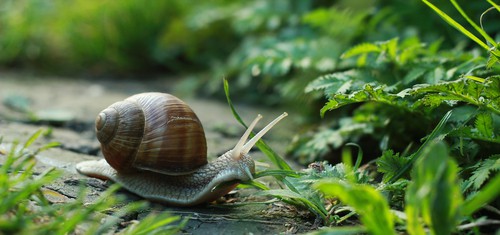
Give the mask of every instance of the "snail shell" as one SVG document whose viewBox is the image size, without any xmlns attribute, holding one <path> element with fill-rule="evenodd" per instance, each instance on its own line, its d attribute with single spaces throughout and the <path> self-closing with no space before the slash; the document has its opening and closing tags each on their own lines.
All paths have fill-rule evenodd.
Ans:
<svg viewBox="0 0 500 235">
<path fill-rule="evenodd" d="M 101 112 L 96 119 L 96 135 L 101 144 L 101 148 L 107 162 L 116 170 L 122 172 L 129 172 L 141 170 L 145 170 L 174 175 L 185 174 L 193 171 L 207 163 L 207 146 L 203 126 L 192 109 L 181 100 L 169 94 L 161 93 L 142 93 L 130 97 L 124 100 L 113 104 Z"/>
</svg>

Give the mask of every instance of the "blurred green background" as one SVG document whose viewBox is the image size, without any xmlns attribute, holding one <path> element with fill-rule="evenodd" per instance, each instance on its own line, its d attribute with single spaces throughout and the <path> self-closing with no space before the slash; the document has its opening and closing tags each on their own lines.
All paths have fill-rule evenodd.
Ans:
<svg viewBox="0 0 500 235">
<path fill-rule="evenodd" d="M 319 123 L 319 111 L 328 98 L 314 90 L 322 84 L 313 84 L 314 89 L 306 89 L 311 82 L 327 74 L 333 74 L 362 66 L 354 59 L 342 59 L 341 55 L 349 49 L 364 42 L 399 43 L 398 53 L 410 55 L 407 59 L 384 60 L 384 52 L 377 57 L 367 57 L 369 64 L 368 76 L 357 78 L 359 82 L 377 81 L 400 90 L 418 83 L 431 83 L 456 78 L 455 74 L 440 80 L 438 75 L 468 61 L 480 54 L 473 42 L 451 27 L 420 1 L 396 0 L 339 0 L 335 1 L 311 0 L 257 0 L 253 1 L 233 0 L 213 0 L 209 1 L 175 0 L 167 1 L 145 0 L 98 1 L 86 0 L 1 0 L 0 5 L 0 70 L 31 71 L 43 74 L 61 74 L 69 78 L 152 78 L 157 75 L 169 75 L 163 77 L 182 78 L 179 87 L 197 95 L 224 98 L 221 79 L 228 78 L 232 93 L 238 94 L 238 101 L 267 106 L 287 105 L 300 111 L 302 121 L 306 126 L 303 134 L 293 151 L 306 163 L 325 155 L 349 141 L 362 142 L 370 149 L 386 149 L 390 147 L 401 150 L 407 143 L 421 138 L 433 123 L 424 121 L 425 128 L 413 129 L 404 121 L 401 128 L 391 128 L 395 135 L 407 134 L 396 146 L 376 146 L 384 138 L 377 135 L 377 129 L 352 130 L 339 132 L 338 127 L 366 121 L 374 123 L 372 115 L 388 116 L 406 115 L 404 111 L 368 106 L 358 109 L 356 105 L 336 111 L 325 123 Z M 481 14 L 491 6 L 485 1 L 470 1 L 460 0 L 460 4 L 472 19 L 479 21 Z M 498 14 L 484 14 L 481 25 L 493 37 L 499 38 Z M 436 5 L 455 19 L 461 19 L 460 15 L 448 1 L 435 1 Z M 401 85 L 400 80 L 413 72 L 412 83 Z M 345 138 L 339 142 L 337 137 L 326 141 L 318 141 L 345 132 Z M 363 120 L 356 118 L 355 111 L 364 115 Z M 375 142 L 366 141 L 366 135 Z M 420 71 L 411 70 L 419 65 Z M 354 117 L 346 121 L 341 117 Z M 312 148 L 306 143 L 315 143 Z"/>
<path fill-rule="evenodd" d="M 131 74 L 158 73 L 190 74 L 211 71 L 210 79 L 219 80 L 223 74 L 230 79 L 237 79 L 238 86 L 250 86 L 262 89 L 277 89 L 284 94 L 293 91 L 319 74 L 339 69 L 338 56 L 349 47 L 363 41 L 386 40 L 396 37 L 404 38 L 418 36 L 424 43 L 442 39 L 448 47 L 452 47 L 464 39 L 419 1 L 381 0 L 300 1 L 286 0 L 229 1 L 225 0 L 197 1 L 189 0 L 157 1 L 124 0 L 120 1 L 58 0 L 1 0 L 0 5 L 0 64 L 1 68 L 30 69 L 55 73 L 94 75 L 113 75 L 117 77 Z M 476 20 L 488 4 L 482 1 L 461 1 Z M 484 20 L 485 26 L 489 31 L 498 31 L 500 26 L 490 20 Z M 450 4 L 444 4 L 443 10 L 451 9 Z"/>
</svg>

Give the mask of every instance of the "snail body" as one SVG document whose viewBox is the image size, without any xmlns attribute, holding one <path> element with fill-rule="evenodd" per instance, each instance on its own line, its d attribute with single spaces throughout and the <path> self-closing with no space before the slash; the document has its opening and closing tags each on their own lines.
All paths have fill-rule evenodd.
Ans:
<svg viewBox="0 0 500 235">
<path fill-rule="evenodd" d="M 130 97 L 124 100 L 113 104 L 98 115 L 96 119 L 96 135 L 101 144 L 101 148 L 105 159 L 81 162 L 76 165 L 77 172 L 92 177 L 115 181 L 131 192 L 150 200 L 177 206 L 191 206 L 212 201 L 224 195 L 238 185 L 239 182 L 252 180 L 252 175 L 255 171 L 255 165 L 253 159 L 248 155 L 249 151 L 258 140 L 280 120 L 288 114 L 283 114 L 270 123 L 245 144 L 252 130 L 260 118 L 259 114 L 233 148 L 211 162 L 207 162 L 206 151 L 206 141 L 202 125 L 196 115 L 183 101 L 172 95 L 163 93 L 142 93 Z"/>
</svg>

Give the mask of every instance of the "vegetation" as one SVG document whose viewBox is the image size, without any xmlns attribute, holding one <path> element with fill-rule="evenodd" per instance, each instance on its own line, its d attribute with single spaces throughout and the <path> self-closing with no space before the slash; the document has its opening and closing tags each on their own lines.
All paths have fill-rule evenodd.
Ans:
<svg viewBox="0 0 500 235">
<path fill-rule="evenodd" d="M 430 2 L 423 1 L 448 23 L 487 51 L 488 57 L 458 49 L 440 49 L 442 40 L 428 45 L 420 41 L 418 37 L 396 38 L 384 41 L 359 43 L 340 55 L 343 70 L 318 76 L 305 87 L 305 92 L 322 91 L 328 100 L 319 113 L 324 117 L 329 112 L 354 105 L 333 128 L 321 131 L 295 150 L 298 154 L 307 155 L 306 163 L 327 152 L 330 146 L 344 149 L 341 154 L 343 162 L 333 166 L 326 163 L 318 163 L 312 168 L 294 175 L 289 173 L 286 167 L 278 165 L 283 170 L 277 179 L 283 183 L 285 189 L 265 189 L 264 194 L 279 198 L 288 203 L 308 209 L 322 219 L 325 225 L 343 224 L 354 215 L 358 216 L 362 226 L 334 227 L 322 230 L 317 233 L 327 232 L 389 234 L 405 231 L 411 234 L 442 234 L 490 231 L 500 223 L 497 207 L 500 193 L 499 156 L 500 147 L 498 138 L 500 106 L 499 44 L 489 36 L 483 28 L 475 24 L 455 1 L 451 1 L 453 5 L 474 30 L 485 39 L 485 43 L 451 17 Z M 359 167 L 363 157 L 361 137 L 367 136 L 378 145 L 378 151 L 371 150 L 368 154 L 381 154 L 373 160 L 377 171 Z M 348 142 L 360 142 L 356 164 L 352 164 L 351 151 L 347 146 Z M 499 6 L 489 0 L 493 10 L 500 11 Z M 256 175 L 275 175 L 276 171 L 268 174 L 264 171 Z M 423 143 L 417 142 L 420 137 Z"/>
<path fill-rule="evenodd" d="M 123 207 L 115 209 L 124 200 L 112 195 L 118 188 L 116 184 L 103 192 L 92 204 L 85 204 L 84 200 L 88 191 L 82 186 L 78 196 L 75 200 L 67 203 L 55 203 L 48 200 L 46 196 L 52 193 L 43 186 L 52 182 L 62 174 L 53 167 L 39 174 L 35 174 L 35 155 L 44 150 L 59 145 L 53 142 L 34 151 L 28 149 L 43 131 L 37 131 L 23 146 L 15 142 L 8 152 L 0 152 L 0 155 L 5 155 L 5 159 L 0 168 L 0 194 L 2 201 L 0 208 L 0 233 L 5 234 L 100 234 L 118 230 L 118 225 L 123 217 L 147 207 L 147 203 L 143 202 L 130 203 Z M 181 220 L 179 216 L 173 216 L 168 213 L 156 214 L 152 213 L 140 221 L 120 231 L 119 234 L 174 234 L 180 230 L 187 221 Z"/>
<path fill-rule="evenodd" d="M 191 1 L 171 1 L 167 2 L 126 0 L 118 2 L 112 1 L 99 2 L 75 0 L 71 1 L 57 0 L 7 0 L 0 2 L 0 64 L 10 67 L 28 67 L 62 72 L 81 71 L 91 75 L 99 75 L 112 73 L 124 75 L 131 73 L 146 72 L 152 70 L 181 72 L 188 64 L 191 69 L 202 66 L 209 57 L 213 58 L 228 52 L 232 48 L 233 34 L 222 30 L 227 24 L 220 16 L 212 14 L 208 11 L 231 1 L 210 1 L 206 3 Z M 206 30 L 209 25 L 212 30 Z"/>
<path fill-rule="evenodd" d="M 296 172 L 261 140 L 257 146 L 269 156 L 275 167 L 257 172 L 255 178 L 274 176 L 281 189 L 271 189 L 257 181 L 249 182 L 262 190 L 261 194 L 274 197 L 292 205 L 311 211 L 326 228 L 317 232 L 392 234 L 396 233 L 435 234 L 495 232 L 500 222 L 499 203 L 500 185 L 500 51 L 499 47 L 500 25 L 497 21 L 500 8 L 494 1 L 414 1 L 380 0 L 367 2 L 360 0 L 319 1 L 257 0 L 252 2 L 219 0 L 201 3 L 190 1 L 148 2 L 128 0 L 118 2 L 108 1 L 97 4 L 91 1 L 35 0 L 8 0 L 0 3 L 0 66 L 7 68 L 31 68 L 58 71 L 62 68 L 94 75 L 107 74 L 131 74 L 144 71 L 187 73 L 193 76 L 185 81 L 185 87 L 221 97 L 220 78 L 225 77 L 224 90 L 236 119 L 245 125 L 232 105 L 228 83 L 240 100 L 269 105 L 288 105 L 299 108 L 304 127 L 290 147 L 289 155 L 304 165 L 312 163 L 308 169 Z M 18 220 L 31 226 L 40 226 L 7 212 L 20 211 L 30 219 L 43 214 L 72 213 L 62 204 L 58 212 L 32 210 L 25 205 L 17 208 L 12 204 L 1 219 Z M 24 198 L 35 197 L 39 203 L 46 203 L 39 191 L 40 185 L 55 177 L 51 170 L 42 176 L 43 181 L 35 181 L 31 191 L 22 193 Z M 99 202 L 90 214 L 110 206 Z"/>
</svg>

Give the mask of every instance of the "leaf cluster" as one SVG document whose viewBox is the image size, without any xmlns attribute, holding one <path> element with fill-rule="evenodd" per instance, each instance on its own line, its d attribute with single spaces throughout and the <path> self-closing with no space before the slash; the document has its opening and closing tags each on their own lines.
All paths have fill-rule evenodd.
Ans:
<svg viewBox="0 0 500 235">
<path fill-rule="evenodd" d="M 364 1 L 338 2 L 332 3 L 303 1 L 299 3 L 287 0 L 278 1 L 256 1 L 241 7 L 231 19 L 233 29 L 242 36 L 241 42 L 232 52 L 226 60 L 214 67 L 213 77 L 226 77 L 234 84 L 233 89 L 245 91 L 241 99 L 272 105 L 279 103 L 306 104 L 315 104 L 319 97 L 315 94 L 303 95 L 303 87 L 310 83 L 314 77 L 327 73 L 343 71 L 352 65 L 339 58 L 344 50 L 362 41 L 385 40 L 396 37 L 412 40 L 405 42 L 409 44 L 399 56 L 398 62 L 402 63 L 409 62 L 421 53 L 429 53 L 433 51 L 423 47 L 424 43 L 411 43 L 421 37 L 433 44 L 434 52 L 443 43 L 448 48 L 458 37 L 456 32 L 446 30 L 446 25 L 441 24 L 437 16 L 429 15 L 426 21 L 421 21 L 421 15 L 430 13 L 423 4 L 412 2 L 390 1 L 375 1 L 368 3 Z M 211 80 L 208 91 L 216 95 L 220 88 L 218 80 Z M 411 83 L 412 76 L 419 76 L 433 65 L 424 66 L 425 68 L 415 67 L 414 74 L 407 78 Z M 365 45 L 365 49 L 384 50 L 383 45 Z M 471 6 L 482 7 L 483 3 L 467 3 Z M 392 51 L 395 42 L 386 45 Z M 461 55 L 447 55 L 450 59 Z"/>
<path fill-rule="evenodd" d="M 481 224 L 481 219 L 473 219 L 472 214 L 487 203 L 493 201 L 500 194 L 500 190 L 494 185 L 500 182 L 500 177 L 497 173 L 485 187 L 483 191 L 464 200 L 461 192 L 458 164 L 450 157 L 446 144 L 440 140 L 429 141 L 429 146 L 424 148 L 420 156 L 413 167 L 411 178 L 407 187 L 400 184 L 401 181 L 389 184 L 372 185 L 346 181 L 339 178 L 325 178 L 315 183 L 314 187 L 321 191 L 325 196 L 337 198 L 352 208 L 359 216 L 363 226 L 355 226 L 355 231 L 366 231 L 372 234 L 393 234 L 397 231 L 405 230 L 411 234 L 448 234 L 467 228 L 498 223 L 498 221 L 489 221 Z M 391 201 L 387 199 L 387 194 L 396 187 L 405 191 L 403 212 L 393 209 Z M 319 232 L 339 232 L 339 228 L 331 227 Z M 402 227 L 396 227 L 395 223 L 406 224 Z"/>
<path fill-rule="evenodd" d="M 378 173 L 382 174 L 382 181 L 378 183 L 357 164 L 353 167 L 349 155 L 343 152 L 343 164 L 323 169 L 324 175 L 309 172 L 294 178 L 282 180 L 289 189 L 273 190 L 267 193 L 289 203 L 308 207 L 329 225 L 344 221 L 334 208 L 342 208 L 358 215 L 362 226 L 354 226 L 347 229 L 330 228 L 317 233 L 332 232 L 394 234 L 398 231 L 405 231 L 411 234 L 450 234 L 473 228 L 477 232 L 479 226 L 499 224 L 499 220 L 482 218 L 475 214 L 489 203 L 498 201 L 500 176 L 498 172 L 499 165 L 500 87 L 499 65 L 496 53 L 498 44 L 484 36 L 493 47 L 486 48 L 489 57 L 461 49 L 440 49 L 440 42 L 427 45 L 415 37 L 360 44 L 346 51 L 341 58 L 346 69 L 318 77 L 305 88 L 306 92 L 322 91 L 328 100 L 321 110 L 321 115 L 347 107 L 353 108 L 337 122 L 349 125 L 335 125 L 331 128 L 319 131 L 299 148 L 300 154 L 321 155 L 333 148 L 340 148 L 351 139 L 358 140 L 361 136 L 371 135 L 378 143 L 382 155 L 376 159 Z M 474 41 L 473 34 L 458 26 L 441 12 L 432 7 L 441 17 Z M 394 144 L 398 139 L 407 144 L 406 148 L 397 149 Z M 469 20 L 458 4 L 452 0 L 455 7 L 465 19 Z M 368 175 L 367 180 L 359 180 L 356 175 Z M 495 3 L 488 1 L 495 9 L 500 10 Z M 407 142 L 404 136 L 415 134 Z M 483 36 L 482 28 L 473 27 Z M 493 208 L 491 213 L 498 214 L 498 209 Z M 412 128 L 423 129 L 415 133 Z M 365 126 L 365 131 L 355 126 Z M 327 206 L 318 206 L 321 201 Z"/>
<path fill-rule="evenodd" d="M 327 196 L 335 197 L 353 208 L 364 225 L 356 230 L 365 230 L 374 234 L 394 234 L 394 222 L 405 224 L 400 229 L 412 234 L 448 234 L 479 226 L 500 223 L 495 220 L 483 220 L 473 215 L 487 204 L 497 200 L 500 193 L 497 185 L 500 179 L 498 172 L 498 143 L 500 91 L 500 80 L 496 53 L 497 43 L 486 36 L 483 30 L 470 21 L 458 4 L 452 0 L 453 4 L 469 23 L 494 46 L 485 48 L 490 55 L 488 58 L 463 56 L 449 57 L 450 51 L 441 52 L 437 45 L 428 47 L 419 43 L 398 43 L 398 39 L 381 42 L 360 44 L 345 52 L 342 58 L 350 59 L 354 65 L 352 69 L 322 76 L 309 84 L 305 91 L 323 91 L 328 99 L 320 114 L 348 105 L 358 104 L 355 109 L 362 109 L 367 105 L 379 104 L 374 112 L 379 114 L 389 107 L 405 110 L 408 126 L 415 121 L 408 115 L 416 113 L 432 123 L 442 117 L 434 129 L 422 139 L 423 143 L 416 149 L 407 148 L 402 152 L 396 152 L 386 145 L 381 145 L 383 153 L 376 161 L 377 171 L 383 175 L 382 182 L 374 187 L 334 178 L 319 181 L 315 186 Z M 424 1 L 451 25 L 482 46 L 481 41 L 434 5 Z M 357 190 L 370 194 L 379 194 L 371 200 L 366 200 Z M 377 212 L 384 211 L 389 215 L 376 218 L 374 207 Z M 404 204 L 398 203 L 399 196 L 404 195 Z M 404 215 L 399 211 L 389 211 L 394 208 L 404 209 Z M 368 119 L 357 119 L 355 115 L 351 119 L 374 122 Z M 495 3 L 489 2 L 499 11 L 499 7 Z M 333 228 L 326 231 L 337 231 Z"/>
<path fill-rule="evenodd" d="M 301 139 L 302 144 L 296 148 L 294 154 L 298 156 L 325 156 L 316 154 L 319 150 L 308 153 L 302 149 L 315 144 L 322 133 L 329 132 L 334 133 L 347 128 L 341 123 L 350 123 L 350 126 L 364 126 L 364 130 L 347 133 L 343 143 L 358 141 L 361 137 L 368 136 L 378 142 L 381 151 L 391 148 L 401 151 L 405 148 L 404 143 L 417 143 L 420 136 L 429 130 L 434 121 L 442 116 L 448 108 L 463 109 L 464 104 L 478 108 L 478 113 L 487 112 L 493 115 L 492 120 L 496 120 L 499 109 L 499 77 L 494 73 L 499 69 L 487 70 L 480 70 L 482 64 L 487 62 L 486 58 L 473 56 L 460 50 L 439 50 L 439 43 L 427 46 L 415 38 L 406 39 L 402 43 L 396 38 L 388 41 L 361 44 L 350 49 L 343 54 L 343 59 L 351 61 L 353 68 L 344 71 L 323 75 L 314 80 L 305 88 L 306 92 L 322 91 L 328 100 L 320 111 L 321 117 L 333 109 L 341 113 L 344 106 L 354 107 L 346 116 L 331 124 L 330 129 L 317 132 L 314 136 L 305 136 L 307 141 Z M 339 143 L 330 142 L 328 147 L 339 146 Z M 419 126 L 412 125 L 415 119 L 419 119 Z M 385 134 L 380 136 L 378 131 L 383 129 Z M 465 120 L 460 124 L 466 126 Z M 494 138 L 488 138 L 491 142 Z M 477 76 L 487 76 L 482 78 Z"/>
</svg>

